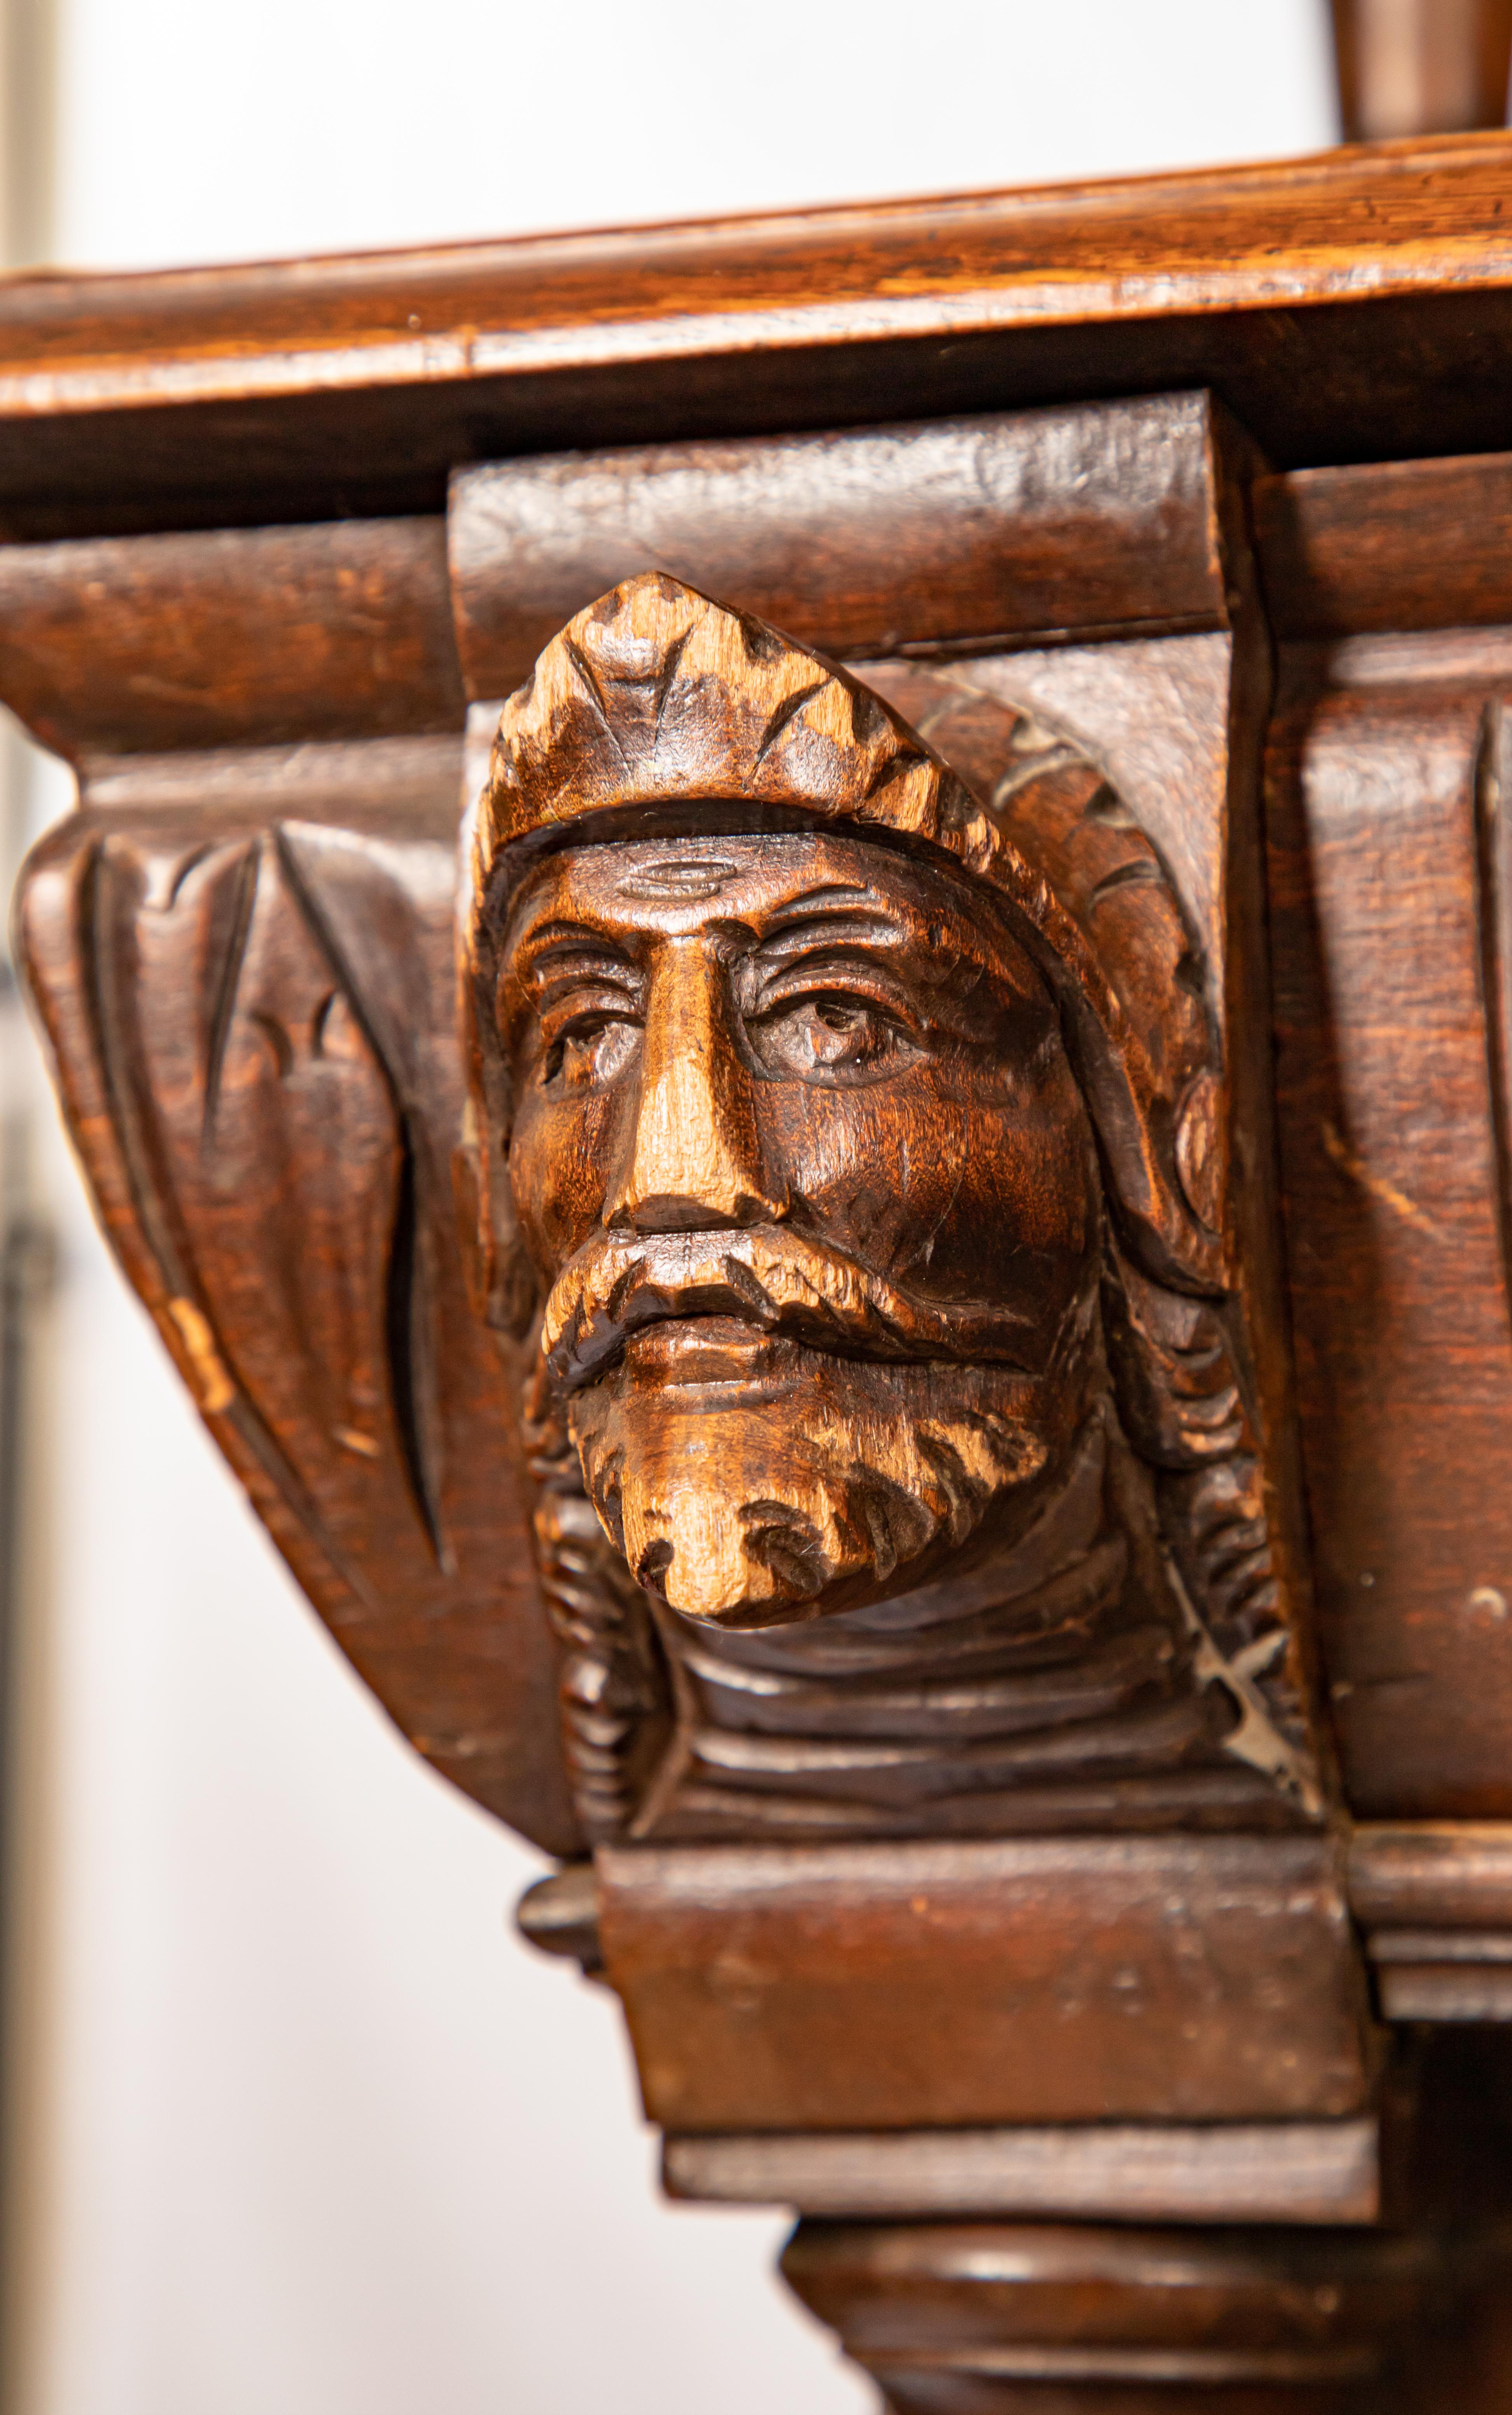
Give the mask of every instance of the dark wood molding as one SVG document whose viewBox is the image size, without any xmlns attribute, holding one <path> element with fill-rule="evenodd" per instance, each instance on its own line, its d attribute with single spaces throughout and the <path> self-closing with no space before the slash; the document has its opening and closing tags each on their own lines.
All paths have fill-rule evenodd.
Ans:
<svg viewBox="0 0 1512 2415">
<path fill-rule="evenodd" d="M 464 706 L 452 625 L 442 520 L 359 521 L 0 548 L 0 682 L 7 700 L 42 744 L 76 762 L 87 756 L 235 747 L 458 729 Z"/>
<path fill-rule="evenodd" d="M 731 596 L 798 638 L 846 660 L 988 650 L 1058 638 L 1221 628 L 1230 618 L 1212 462 L 1212 406 L 1205 396 L 1186 395 L 1090 409 L 1008 414 L 816 436 L 555 456 L 490 465 L 455 476 L 448 518 L 460 651 L 471 698 L 503 698 L 527 676 L 543 646 L 573 614 L 650 564 L 719 597 Z"/>
<path fill-rule="evenodd" d="M 1027 2122 L 1298 2121 L 1358 2114 L 1368 2094 L 1367 2031 L 1332 1847 L 1313 1838 L 1100 1837 L 1074 1840 L 600 1849 L 599 1929 L 607 1973 L 625 2003 L 649 2115 L 670 2133 L 1004 2127 Z M 1188 2040 L 1177 2066 L 1170 2064 L 1170 2036 Z"/>
<path fill-rule="evenodd" d="M 1367 633 L 1505 624 L 1512 616 L 1512 569 L 1508 568 L 1512 520 L 1512 455 L 1495 454 L 1306 470 L 1258 480 L 1254 492 L 1255 540 L 1276 632 L 1285 638 L 1317 638 Z"/>
<path fill-rule="evenodd" d="M 1387 145 L 1253 168 L 305 262 L 113 277 L 23 276 L 0 288 L 0 524 L 20 538 L 441 511 L 453 467 L 525 453 L 834 427 L 1203 386 L 1218 391 L 1279 466 L 1487 449 L 1512 436 L 1497 361 L 1512 322 L 1512 251 L 1503 213 L 1509 138 L 1490 133 Z"/>
<path fill-rule="evenodd" d="M 1420 2240 L 1239 2230 L 1208 2238 L 1187 2231 L 1046 2223 L 943 2223 L 876 2227 L 809 2219 L 799 2226 L 783 2257 L 783 2274 L 812 2311 L 839 2332 L 847 2351 L 886 2389 L 891 2407 L 939 2409 L 1015 2403 L 994 2392 L 1035 2387 L 1078 2392 L 1105 2388 L 1113 2404 L 1226 2406 L 1235 2387 L 1274 2391 L 1289 2406 L 1302 2390 L 1386 2382 L 1450 2279 L 1451 2253 Z"/>
</svg>

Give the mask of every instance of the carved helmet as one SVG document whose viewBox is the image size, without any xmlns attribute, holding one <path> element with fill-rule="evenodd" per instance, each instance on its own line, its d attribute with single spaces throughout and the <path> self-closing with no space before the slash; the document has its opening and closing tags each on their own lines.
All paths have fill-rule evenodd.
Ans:
<svg viewBox="0 0 1512 2415">
<path fill-rule="evenodd" d="M 992 759 L 955 772 L 879 697 L 825 656 L 658 572 L 629 579 L 578 614 L 542 652 L 531 680 L 504 704 L 485 786 L 465 824 L 461 938 L 465 1020 L 470 1033 L 482 1222 L 507 1221 L 501 1159 L 509 1118 L 502 1072 L 481 1037 L 492 1021 L 509 894 L 538 856 L 561 846 L 673 831 L 738 832 L 825 825 L 948 862 L 989 891 L 1058 998 L 1068 1048 L 1093 1118 L 1121 1250 L 1154 1282 L 1201 1298 L 1222 1288 L 1221 1150 L 1212 1036 L 1183 911 L 1155 850 L 1092 760 L 1023 714 L 995 706 Z"/>
</svg>

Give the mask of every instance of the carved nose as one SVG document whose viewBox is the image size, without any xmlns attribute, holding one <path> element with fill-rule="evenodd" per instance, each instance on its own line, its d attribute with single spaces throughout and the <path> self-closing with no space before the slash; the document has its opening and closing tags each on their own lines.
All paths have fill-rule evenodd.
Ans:
<svg viewBox="0 0 1512 2415">
<path fill-rule="evenodd" d="M 651 1232 L 749 1225 L 780 1212 L 763 1192 L 751 1083 L 728 1026 L 721 968 L 689 942 L 668 948 L 652 977 L 642 1044 L 640 1081 L 626 1161 L 605 1203 L 604 1222 L 612 1228 Z"/>
</svg>

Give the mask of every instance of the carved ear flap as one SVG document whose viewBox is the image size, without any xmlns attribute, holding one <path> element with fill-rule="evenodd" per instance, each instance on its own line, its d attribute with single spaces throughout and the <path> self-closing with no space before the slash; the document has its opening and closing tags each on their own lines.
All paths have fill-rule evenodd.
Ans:
<svg viewBox="0 0 1512 2415">
<path fill-rule="evenodd" d="M 521 1342 L 530 1331 L 539 1306 L 539 1288 L 533 1266 L 519 1236 L 508 1176 L 506 1148 L 497 1144 L 490 1148 L 479 1133 L 476 1105 L 471 1095 L 465 1103 L 462 1137 L 452 1156 L 453 1182 L 462 1258 L 472 1306 L 489 1327 Z"/>
<path fill-rule="evenodd" d="M 460 1246 L 472 1308 L 491 1328 L 520 1342 L 527 1337 L 537 1312 L 539 1288 L 535 1271 L 520 1238 L 509 1178 L 507 1153 L 512 1107 L 505 1072 L 494 1050 L 483 1048 L 479 1025 L 483 996 L 492 997 L 494 967 L 480 957 L 469 880 L 474 859 L 475 808 L 465 818 L 462 832 L 458 943 L 458 1016 L 468 1078 L 462 1130 L 452 1162 Z"/>
<path fill-rule="evenodd" d="M 938 839 L 1024 917 L 1023 936 L 1060 1003 L 1067 1042 L 1102 1149 L 1105 1182 L 1126 1246 L 1155 1281 L 1202 1294 L 1224 1288 L 1224 1106 L 1200 961 L 1177 890 L 1152 842 L 1096 761 L 1074 740 L 957 676 L 913 668 L 887 676 L 888 697 L 927 730 L 929 742 L 956 773 L 966 808 L 942 824 Z"/>
</svg>

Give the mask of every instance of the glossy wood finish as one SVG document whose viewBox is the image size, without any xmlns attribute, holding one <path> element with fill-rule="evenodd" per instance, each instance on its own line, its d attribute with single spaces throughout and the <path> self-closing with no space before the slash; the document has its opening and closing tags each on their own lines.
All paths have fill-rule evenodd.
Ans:
<svg viewBox="0 0 1512 2415">
<path fill-rule="evenodd" d="M 1280 466 L 1505 446 L 1512 435 L 1497 359 L 1512 324 L 1512 252 L 1504 212 L 1508 139 L 1486 134 L 1194 174 L 367 257 L 118 278 L 22 278 L 0 289 L 0 520 L 19 537 L 441 511 L 451 468 L 526 452 L 859 424 L 1203 385 L 1217 390 Z"/>
<path fill-rule="evenodd" d="M 334 731 L 429 725 L 458 710 L 438 596 L 439 531 L 421 521 L 14 549 L 0 559 L 10 594 L 15 701 L 81 764 L 89 816 L 65 829 L 27 903 L 37 980 L 68 1074 L 82 1141 L 124 1249 L 170 1340 L 315 1594 L 410 1733 L 531 1833 L 567 1842 L 548 1735 L 525 1736 L 556 1653 L 530 1612 L 506 1644 L 523 1717 L 514 1732 L 461 1621 L 430 1625 L 423 1668 L 399 1644 L 407 1586 L 458 1603 L 467 1585 L 442 1495 L 458 1482 L 469 1399 L 489 1428 L 473 1496 L 478 1568 L 526 1568 L 522 1472 L 496 1480 L 495 1453 L 517 1448 L 449 1339 L 459 1289 L 447 1129 L 453 1092 L 420 1072 L 413 982 L 435 975 L 449 907 L 458 758 L 444 737 L 334 739 Z M 1219 632 L 979 659 L 944 682 L 921 662 L 874 673 L 974 780 L 991 787 L 1037 715 L 1090 748 L 1085 775 L 1050 739 L 1046 777 L 1101 795 L 1103 762 L 1159 851 L 1135 862 L 1118 823 L 1087 844 L 1101 940 L 1127 959 L 1125 1006 L 1153 1035 L 1164 1015 L 1159 980 L 1140 990 L 1139 954 L 1195 930 L 1217 1032 L 1256 1035 L 1265 1026 L 1245 950 L 1256 864 L 1242 812 L 1251 747 L 1231 743 L 1233 635 Z M 1096 624 L 1119 602 L 1142 633 L 1148 598 L 1121 535 L 1078 573 L 1092 503 L 1077 499 L 1098 459 L 1153 465 L 1120 502 L 1147 545 L 1164 529 L 1178 564 L 1162 608 L 1245 613 L 1246 556 L 1223 519 L 1245 453 L 1199 400 L 980 428 L 969 440 L 1010 467 L 990 520 L 959 513 L 962 562 L 984 566 L 1029 503 L 1042 580 L 1069 619 Z M 226 1169 L 162 1140 L 158 1087 L 128 1033 L 167 1034 L 187 975 L 204 999 L 176 1041 L 174 1117 L 232 1147 L 227 1106 L 261 1063 L 256 1147 L 287 1148 L 300 1174 L 286 1222 L 257 1217 L 229 1238 Z M 1242 1573 L 1212 1595 L 1209 1651 L 1256 1652 L 1261 1578 L 1295 1598 L 1300 1557 L 1286 1527 L 1289 1478 L 1280 1460 L 1268 1474 L 1272 1572 L 1224 1540 L 1256 1512 L 1244 1487 L 1203 1516 L 1206 1559 Z M 966 1788 L 956 1822 L 1180 1819 L 1183 1781 L 1093 1778 L 1077 1803 L 1020 1778 L 992 1804 Z M 353 1199 L 352 1148 L 330 1112 L 307 1109 L 301 1052 L 331 998 L 352 1010 L 355 1062 L 328 1063 L 321 1021 L 308 1081 L 362 1097 L 373 1193 Z M 878 573 L 862 519 L 832 549 L 829 634 L 874 640 Z M 512 559 L 474 541 L 477 481 L 461 481 L 455 500 L 461 619 L 487 610 Z M 569 1641 L 576 1631 L 584 1538 L 552 1526 L 546 1586 Z M 1277 1433 L 1288 1427 L 1273 1291 L 1247 1312 Z M 1264 1184 L 1239 1185 L 1232 1260 L 1241 1285 L 1265 1270 Z M 1266 1816 L 1267 1787 L 1232 1760 L 1201 1817 Z M 1235 1053 L 1248 1167 L 1265 1166 L 1264 1077 Z M 255 1321 L 238 1259 L 260 1230 L 268 1254 L 259 1281 L 284 1321 Z M 567 1719 L 579 1791 L 605 1747 L 588 1739 L 603 1703 Z M 1232 1681 L 1263 1727 L 1280 1665 Z M 917 1827 L 921 1815 L 873 1795 L 860 1831 Z M 152 669 L 147 648 L 172 599 L 172 681 Z M 365 1635 L 349 1617 L 352 1582 L 379 1587 Z M 662 1695 L 614 1663 L 654 1730 Z M 340 1303 L 340 1329 L 307 1312 L 312 1282 Z M 1040 788 L 1019 782 L 1014 811 L 1031 832 Z M 878 475 L 897 488 L 894 441 L 876 439 Z M 791 484 L 792 527 L 801 526 L 813 471 Z M 623 1816 L 580 1800 L 590 1836 Z M 1176 890 L 1129 883 L 1165 860 Z M 108 1128 L 134 1095 L 125 1158 Z M 1205 1606 L 1210 1581 L 1199 1553 L 1185 1580 Z M 411 1580 L 399 1533 L 433 1563 Z"/>
<path fill-rule="evenodd" d="M 1254 490 L 1255 536 L 1269 611 L 1278 633 L 1285 638 L 1314 638 L 1512 622 L 1512 581 L 1508 548 L 1512 533 L 1512 455 L 1308 470 L 1258 481 Z"/>
<path fill-rule="evenodd" d="M 105 802 L 65 824 L 33 864 L 22 921 L 31 981 L 70 1118 L 112 1240 L 215 1433 L 300 1580 L 359 1670 L 418 1748 L 473 1795 L 556 1852 L 577 1841 L 556 1735 L 557 1654 L 539 1601 L 515 1423 L 515 1387 L 470 1310 L 452 1201 L 452 1155 L 461 1102 L 451 970 L 458 747 L 442 739 L 179 759 L 176 793 L 156 757 L 104 781 Z"/>
<path fill-rule="evenodd" d="M 1512 2021 L 1512 1827 L 1458 1822 L 1418 1826 L 1369 1825 L 1356 1831 L 1350 1854 L 1349 1893 L 1355 1914 L 1366 1929 L 1383 2014 L 1389 2019 L 1466 2023 Z"/>
<path fill-rule="evenodd" d="M 76 760 L 91 755 L 212 748 L 457 729 L 464 705 L 451 621 L 442 523 L 422 518 L 57 545 L 40 549 L 0 546 L 0 683 L 7 702 L 45 745 Z"/>
<path fill-rule="evenodd" d="M 495 1312 L 523 1334 L 531 1291 L 544 1304 L 532 1407 L 548 1572 L 569 1517 L 578 1564 L 546 1584 L 576 1646 L 564 1689 L 566 1748 L 591 1838 L 925 1834 L 1321 1816 L 1307 1725 L 1284 1413 L 1265 1223 L 1247 1229 L 1240 1206 L 1264 1200 L 1267 1130 L 1240 1053 L 1220 1096 L 1204 995 L 1220 1035 L 1265 1028 L 1249 998 L 1259 850 L 1228 737 L 1246 702 L 1226 640 L 1055 660 L 1083 682 L 1082 717 L 1115 742 L 1123 703 L 1186 758 L 1177 794 L 1135 769 L 1139 802 L 1182 868 L 1182 893 L 1102 768 L 1038 714 L 1056 678 L 1043 664 L 1028 707 L 988 660 L 948 681 L 896 666 L 870 691 L 773 631 L 653 572 L 577 614 L 504 709 L 468 849 L 467 944 L 477 1192 Z M 591 1575 L 574 1506 L 575 1463 L 613 1550 Z M 1089 1241 L 1094 1127 L 1104 1206 L 1100 1247 Z M 1004 1260 L 984 1266 L 981 1235 L 1007 1202 Z M 936 758 L 877 701 L 883 692 L 928 728 Z M 862 1055 L 802 1020 L 838 1012 Z M 823 1622 L 788 1638 L 741 1637 L 782 1622 Z M 940 949 L 971 974 L 939 993 Z M 1230 591 L 1243 601 L 1244 558 L 1229 552 Z"/>
<path fill-rule="evenodd" d="M 1348 1883 L 1352 1909 L 1365 1927 L 1512 1929 L 1512 1828 L 1490 1822 L 1449 1822 L 1420 1825 L 1368 1823 L 1356 1828 L 1351 1843 Z"/>
<path fill-rule="evenodd" d="M 1057 632 L 1220 627 L 1227 620 L 1208 403 L 1188 395 L 1071 412 L 1058 411 L 818 436 L 541 458 L 457 473 L 448 519 L 460 643 L 470 695 L 501 698 L 518 685 L 559 626 L 621 580 L 654 565 L 717 597 L 732 596 L 793 637 L 846 659 L 1031 641 Z"/>
<path fill-rule="evenodd" d="M 1047 2405 L 1100 2415 L 1129 2408 L 1228 2410 L 1248 2405 L 1425 2415 L 1452 2406 L 1466 2415 L 1495 2415 L 1505 2404 L 1508 2362 L 1507 2241 L 1494 2212 L 1504 2201 L 1511 2067 L 1501 2037 L 1445 2034 L 1392 2084 L 1400 2101 L 1416 2098 L 1416 2144 L 1399 2129 L 1392 2162 L 1408 2147 L 1415 2227 L 1338 2228 L 1307 2221 L 1266 2228 L 1143 2227 L 1137 2203 L 1121 2205 L 1119 2227 L 1083 2218 L 985 2219 L 986 2202 L 968 2218 L 858 2220 L 811 2217 L 801 2223 L 783 2258 L 786 2277 L 901 2408 L 1032 2409 Z M 1303 2171 L 1301 2134 L 1280 2124 L 1269 2131 L 1271 2170 Z M 1255 2185 L 1264 2133 L 1230 2134 L 1248 2183 Z M 722 2156 L 737 2142 L 676 2142 L 681 2154 Z M 916 2152 L 920 2142 L 876 2140 L 871 2154 Z M 1073 2162 L 1090 2156 L 1077 2132 L 1062 2132 Z"/>
<path fill-rule="evenodd" d="M 527 1933 L 610 1973 L 629 2002 L 676 2194 L 785 2200 L 847 2229 L 801 2238 L 792 2273 L 882 2376 L 891 2406 L 1085 2415 L 1505 2404 L 1506 2339 L 1465 2321 L 1449 2357 L 1433 2310 L 1492 2272 L 1505 2210 L 1506 1780 L 1512 998 L 1510 682 L 1507 139 L 1492 135 L 1216 174 L 218 274 L 12 284 L 0 297 L 0 691 L 80 772 L 84 811 L 43 844 L 24 907 L 34 979 L 79 1144 L 120 1253 L 231 1460 L 337 1639 L 414 1743 L 475 1796 L 572 1861 L 521 1912 Z M 839 1572 L 777 1553 L 758 1611 L 820 1612 L 752 1634 L 741 1567 L 715 1550 L 687 1601 L 592 1487 L 539 1360 L 582 1375 L 610 1326 L 524 1330 L 578 1210 L 718 1266 L 693 1321 L 750 1274 L 771 1167 L 786 1152 L 786 1268 L 834 1215 L 830 1143 L 849 1133 L 853 1257 L 953 1162 L 1012 1210 L 974 1244 L 942 1222 L 931 1353 L 839 1354 L 872 1406 L 996 1303 L 1045 1304 L 1069 1264 L 1064 1195 L 1038 1273 L 1002 1260 L 1029 1191 L 969 1130 L 969 1100 L 894 1148 L 907 1103 L 854 1147 L 885 1031 L 741 987 L 798 818 L 825 878 L 864 879 L 884 919 L 1004 910 L 1056 1006 L 1014 1078 L 1067 1048 L 1096 1144 L 1098 1512 L 1017 1592 L 989 1554 L 895 1581 L 903 1526 L 851 1520 Z M 517 1158 L 451 1022 L 456 814 L 482 784 L 502 699 L 576 609 L 645 571 L 691 578 L 737 608 L 723 641 L 639 702 L 543 672 L 546 809 L 499 827 L 621 953 L 621 1007 L 562 1038 L 584 1062 L 621 1049 L 645 1112 Z M 637 843 L 676 869 L 718 842 L 761 892 L 732 931 L 667 891 L 635 899 Z M 742 1511 L 794 1446 L 795 1415 L 726 1454 Z M 1168 1766 L 1136 1767 L 1123 1721 L 1158 1694 L 1184 1730 Z M 1370 2030 L 1338 1854 L 1358 1816 L 1347 1885 L 1392 2042 Z M 1004 1601 L 1058 1621 L 1053 1655 L 1019 1668 Z M 511 901 L 467 913 L 513 979 Z M 893 1480 L 922 1422 L 900 1418 L 865 1465 Z M 590 803 L 614 846 L 548 851 Z M 855 1042 L 867 1077 L 842 1114 L 826 1084 Z M 822 1148 L 794 1048 L 829 1099 Z"/>
</svg>

